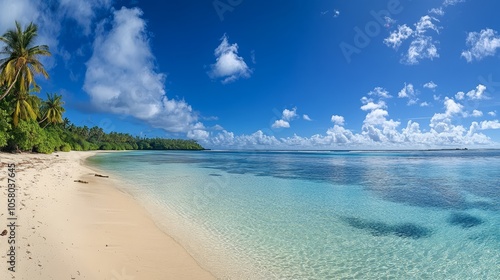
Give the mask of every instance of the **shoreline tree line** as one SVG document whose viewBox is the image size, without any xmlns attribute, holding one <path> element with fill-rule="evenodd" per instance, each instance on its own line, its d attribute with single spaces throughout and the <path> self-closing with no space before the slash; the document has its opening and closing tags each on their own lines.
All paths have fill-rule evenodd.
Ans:
<svg viewBox="0 0 500 280">
<path fill-rule="evenodd" d="M 50 78 L 39 58 L 52 55 L 47 45 L 33 45 L 38 29 L 37 25 L 30 23 L 23 29 L 20 23 L 16 21 L 15 28 L 9 30 L 0 37 L 0 150 L 17 152 L 26 151 L 44 153 L 50 153 L 57 151 L 116 150 L 203 150 L 204 148 L 194 140 L 135 137 L 127 133 L 119 133 L 115 132 L 105 133 L 102 128 L 95 126 L 91 128 L 86 126 L 80 127 L 71 123 L 69 119 L 63 117 L 64 110 L 62 96 L 55 93 L 47 93 L 45 99 L 41 99 L 38 95 L 41 89 L 35 81 L 35 76 L 39 75 Z"/>
</svg>

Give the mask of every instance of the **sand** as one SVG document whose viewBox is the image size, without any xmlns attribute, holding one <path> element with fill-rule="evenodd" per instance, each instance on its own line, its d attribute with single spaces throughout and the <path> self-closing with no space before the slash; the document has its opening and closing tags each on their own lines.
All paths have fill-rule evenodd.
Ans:
<svg viewBox="0 0 500 280">
<path fill-rule="evenodd" d="M 181 245 L 157 227 L 149 214 L 133 197 L 117 188 L 115 180 L 93 176 L 95 173 L 104 174 L 83 165 L 83 160 L 97 152 L 60 152 L 49 155 L 39 154 L 10 154 L 0 153 L 0 234 L 5 228 L 8 234 L 0 237 L 0 279 L 105 279 L 128 280 L 153 279 L 214 279 L 213 275 L 201 267 Z M 15 170 L 16 200 L 14 216 L 8 214 L 8 164 L 16 164 Z M 9 264 L 10 254 L 8 241 L 15 240 L 15 272 L 9 271 L 13 264 Z M 12 237 L 8 224 L 14 221 L 16 226 Z M 73 182 L 76 180 L 88 181 L 86 183 Z M 15 216 L 18 220 L 7 220 Z"/>
</svg>

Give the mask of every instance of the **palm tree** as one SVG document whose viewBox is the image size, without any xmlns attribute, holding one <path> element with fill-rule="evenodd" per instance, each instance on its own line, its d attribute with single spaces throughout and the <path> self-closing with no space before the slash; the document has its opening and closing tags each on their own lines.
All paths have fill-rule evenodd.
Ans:
<svg viewBox="0 0 500 280">
<path fill-rule="evenodd" d="M 14 126 L 17 126 L 20 119 L 23 120 L 36 120 L 39 113 L 40 99 L 36 96 L 27 92 L 20 92 L 14 96 L 12 102 L 14 109 L 12 115 L 13 122 Z"/>
<path fill-rule="evenodd" d="M 69 129 L 71 124 L 71 122 L 67 117 L 65 118 L 64 118 L 62 123 L 61 124 L 62 128 L 65 130 Z"/>
<path fill-rule="evenodd" d="M 48 122 L 44 127 L 51 123 L 55 124 L 58 123 L 63 123 L 63 119 L 62 116 L 65 111 L 63 107 L 64 102 L 62 100 L 62 95 L 58 95 L 54 93 L 55 94 L 47 94 L 47 100 L 42 102 L 41 111 L 43 118 L 39 123 L 46 121 Z"/>
<path fill-rule="evenodd" d="M 0 51 L 0 55 L 4 55 L 8 57 L 0 59 L 0 84 L 5 86 L 10 85 L 0 97 L 0 101 L 9 93 L 15 84 L 20 85 L 19 92 L 27 92 L 31 85 L 38 88 L 34 79 L 34 74 L 41 74 L 48 79 L 48 75 L 44 68 L 43 64 L 38 60 L 38 56 L 50 56 L 51 54 L 48 49 L 48 46 L 44 45 L 33 46 L 37 33 L 38 29 L 37 25 L 30 23 L 23 31 L 20 23 L 16 21 L 16 28 L 8 30 L 4 35 L 0 37 L 0 41 L 6 44 Z M 21 82 L 17 83 L 19 79 Z"/>
</svg>

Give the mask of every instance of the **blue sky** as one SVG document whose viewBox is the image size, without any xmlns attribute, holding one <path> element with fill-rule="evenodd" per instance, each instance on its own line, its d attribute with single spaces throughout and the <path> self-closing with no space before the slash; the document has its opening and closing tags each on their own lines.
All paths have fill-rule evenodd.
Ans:
<svg viewBox="0 0 500 280">
<path fill-rule="evenodd" d="M 105 129 L 139 135 L 197 139 L 204 147 L 219 149 L 370 149 L 484 147 L 500 147 L 500 23 L 495 13 L 500 7 L 496 1 L 478 0 L 413 1 L 409 0 L 264 1 L 260 0 L 150 1 L 83 0 L 77 1 L 1 0 L 0 34 L 12 27 L 16 19 L 24 24 L 33 20 L 40 28 L 39 44 L 48 44 L 54 56 L 43 61 L 51 76 L 50 80 L 37 79 L 42 87 L 41 98 L 47 91 L 63 94 L 67 110 L 66 116 L 77 125 L 100 126 Z"/>
</svg>

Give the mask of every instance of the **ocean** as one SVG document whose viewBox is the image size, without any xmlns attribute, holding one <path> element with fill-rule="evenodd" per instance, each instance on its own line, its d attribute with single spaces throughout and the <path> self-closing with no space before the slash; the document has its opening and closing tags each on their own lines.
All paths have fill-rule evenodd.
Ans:
<svg viewBox="0 0 500 280">
<path fill-rule="evenodd" d="M 450 151 L 340 151 L 333 152 L 173 151 L 137 151 L 99 154 L 87 160 L 89 164 L 109 173 L 123 182 L 120 188 L 137 198 L 153 216 L 158 226 L 174 238 L 204 267 L 220 279 L 500 279 L 500 150 L 454 150 Z"/>
</svg>

